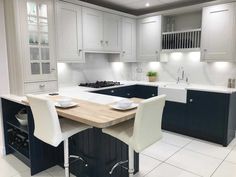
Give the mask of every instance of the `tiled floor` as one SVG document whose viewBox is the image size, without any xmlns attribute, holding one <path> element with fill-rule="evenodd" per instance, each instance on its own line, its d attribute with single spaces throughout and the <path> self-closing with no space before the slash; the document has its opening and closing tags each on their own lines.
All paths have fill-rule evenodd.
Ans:
<svg viewBox="0 0 236 177">
<path fill-rule="evenodd" d="M 226 148 L 219 145 L 215 144 L 168 132 L 164 132 L 162 140 L 150 147 L 140 154 L 140 172 L 134 176 L 137 177 L 236 177 L 236 139 Z M 30 177 L 30 172 L 29 168 L 16 158 L 11 155 L 4 157 L 0 158 L 0 177 Z M 37 177 L 64 177 L 64 170 L 58 166 L 56 166 L 34 176 Z"/>
</svg>

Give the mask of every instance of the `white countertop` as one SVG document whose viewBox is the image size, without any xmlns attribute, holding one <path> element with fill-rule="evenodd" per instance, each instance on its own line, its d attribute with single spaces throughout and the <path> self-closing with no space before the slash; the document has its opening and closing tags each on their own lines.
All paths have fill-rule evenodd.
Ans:
<svg viewBox="0 0 236 177">
<path fill-rule="evenodd" d="M 73 86 L 63 87 L 59 89 L 59 94 L 63 96 L 77 98 L 83 100 L 89 101 L 102 104 L 109 104 L 120 100 L 124 98 L 120 97 L 106 95 L 99 94 L 93 93 L 88 92 L 90 91 L 101 90 L 105 89 L 121 87 L 138 84 L 140 85 L 157 86 L 162 87 L 168 84 L 174 84 L 176 83 L 166 82 L 150 82 L 152 83 L 145 81 L 121 81 L 122 85 L 110 87 L 102 88 L 93 88 L 77 86 Z M 183 88 L 182 86 L 179 88 L 190 90 L 203 91 L 219 93 L 231 94 L 235 92 L 236 92 L 236 89 L 231 89 L 226 87 L 220 86 L 203 85 L 193 84 L 188 84 L 190 85 L 185 85 Z M 25 96 L 9 95 L 2 95 L 1 97 L 15 102 L 23 104 L 21 101 L 26 98 Z M 48 97 L 48 94 L 44 94 L 42 95 L 47 95 Z"/>
</svg>

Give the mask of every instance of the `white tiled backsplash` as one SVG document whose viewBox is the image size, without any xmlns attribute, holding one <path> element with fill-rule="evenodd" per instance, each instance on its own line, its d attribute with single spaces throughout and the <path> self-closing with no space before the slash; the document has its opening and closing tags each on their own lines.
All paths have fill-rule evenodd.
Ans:
<svg viewBox="0 0 236 177">
<path fill-rule="evenodd" d="M 183 67 L 189 79 L 190 83 L 201 84 L 215 85 L 219 85 L 226 86 L 228 78 L 236 78 L 236 64 L 232 63 L 222 62 L 218 62 L 210 63 L 200 62 L 200 52 L 189 52 L 183 53 L 177 52 L 179 53 L 172 53 L 168 54 L 169 61 L 166 63 L 155 62 L 141 63 L 129 63 L 113 62 L 109 62 L 108 56 L 104 54 L 86 54 L 86 64 L 64 64 L 62 63 L 58 64 L 59 76 L 59 86 L 72 85 L 76 85 L 81 82 L 92 82 L 98 80 L 136 80 L 140 81 L 143 80 L 147 80 L 146 73 L 151 70 L 153 71 L 157 71 L 159 75 L 159 81 L 175 81 L 178 76 L 177 72 L 179 67 Z"/>
</svg>

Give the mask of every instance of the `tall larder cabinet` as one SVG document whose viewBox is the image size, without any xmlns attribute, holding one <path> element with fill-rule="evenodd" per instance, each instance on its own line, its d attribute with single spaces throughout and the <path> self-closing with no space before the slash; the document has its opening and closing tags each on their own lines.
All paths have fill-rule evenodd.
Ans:
<svg viewBox="0 0 236 177">
<path fill-rule="evenodd" d="M 48 0 L 5 0 L 5 11 L 8 55 L 9 64 L 10 82 L 10 89 L 12 94 L 22 95 L 30 93 L 40 93 L 57 91 L 58 87 L 57 80 L 57 73 L 55 49 L 54 24 L 54 1 Z"/>
</svg>

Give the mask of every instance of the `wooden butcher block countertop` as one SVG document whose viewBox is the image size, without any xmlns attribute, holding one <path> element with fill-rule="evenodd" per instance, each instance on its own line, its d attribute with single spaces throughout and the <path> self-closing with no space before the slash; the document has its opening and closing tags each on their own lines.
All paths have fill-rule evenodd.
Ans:
<svg viewBox="0 0 236 177">
<path fill-rule="evenodd" d="M 131 110 L 123 111 L 116 110 L 111 108 L 109 103 L 108 105 L 100 104 L 84 100 L 81 100 L 76 98 L 72 101 L 78 103 L 78 106 L 72 108 L 66 109 L 57 108 L 58 115 L 65 118 L 69 119 L 89 125 L 98 128 L 105 128 L 134 118 L 137 110 L 137 108 Z M 142 101 L 142 99 L 136 98 L 132 98 L 130 99 L 136 103 L 138 103 Z M 59 96 L 50 97 L 53 101 L 55 101 L 61 97 Z M 23 100 L 22 102 L 26 104 L 28 104 L 28 100 Z"/>
</svg>

